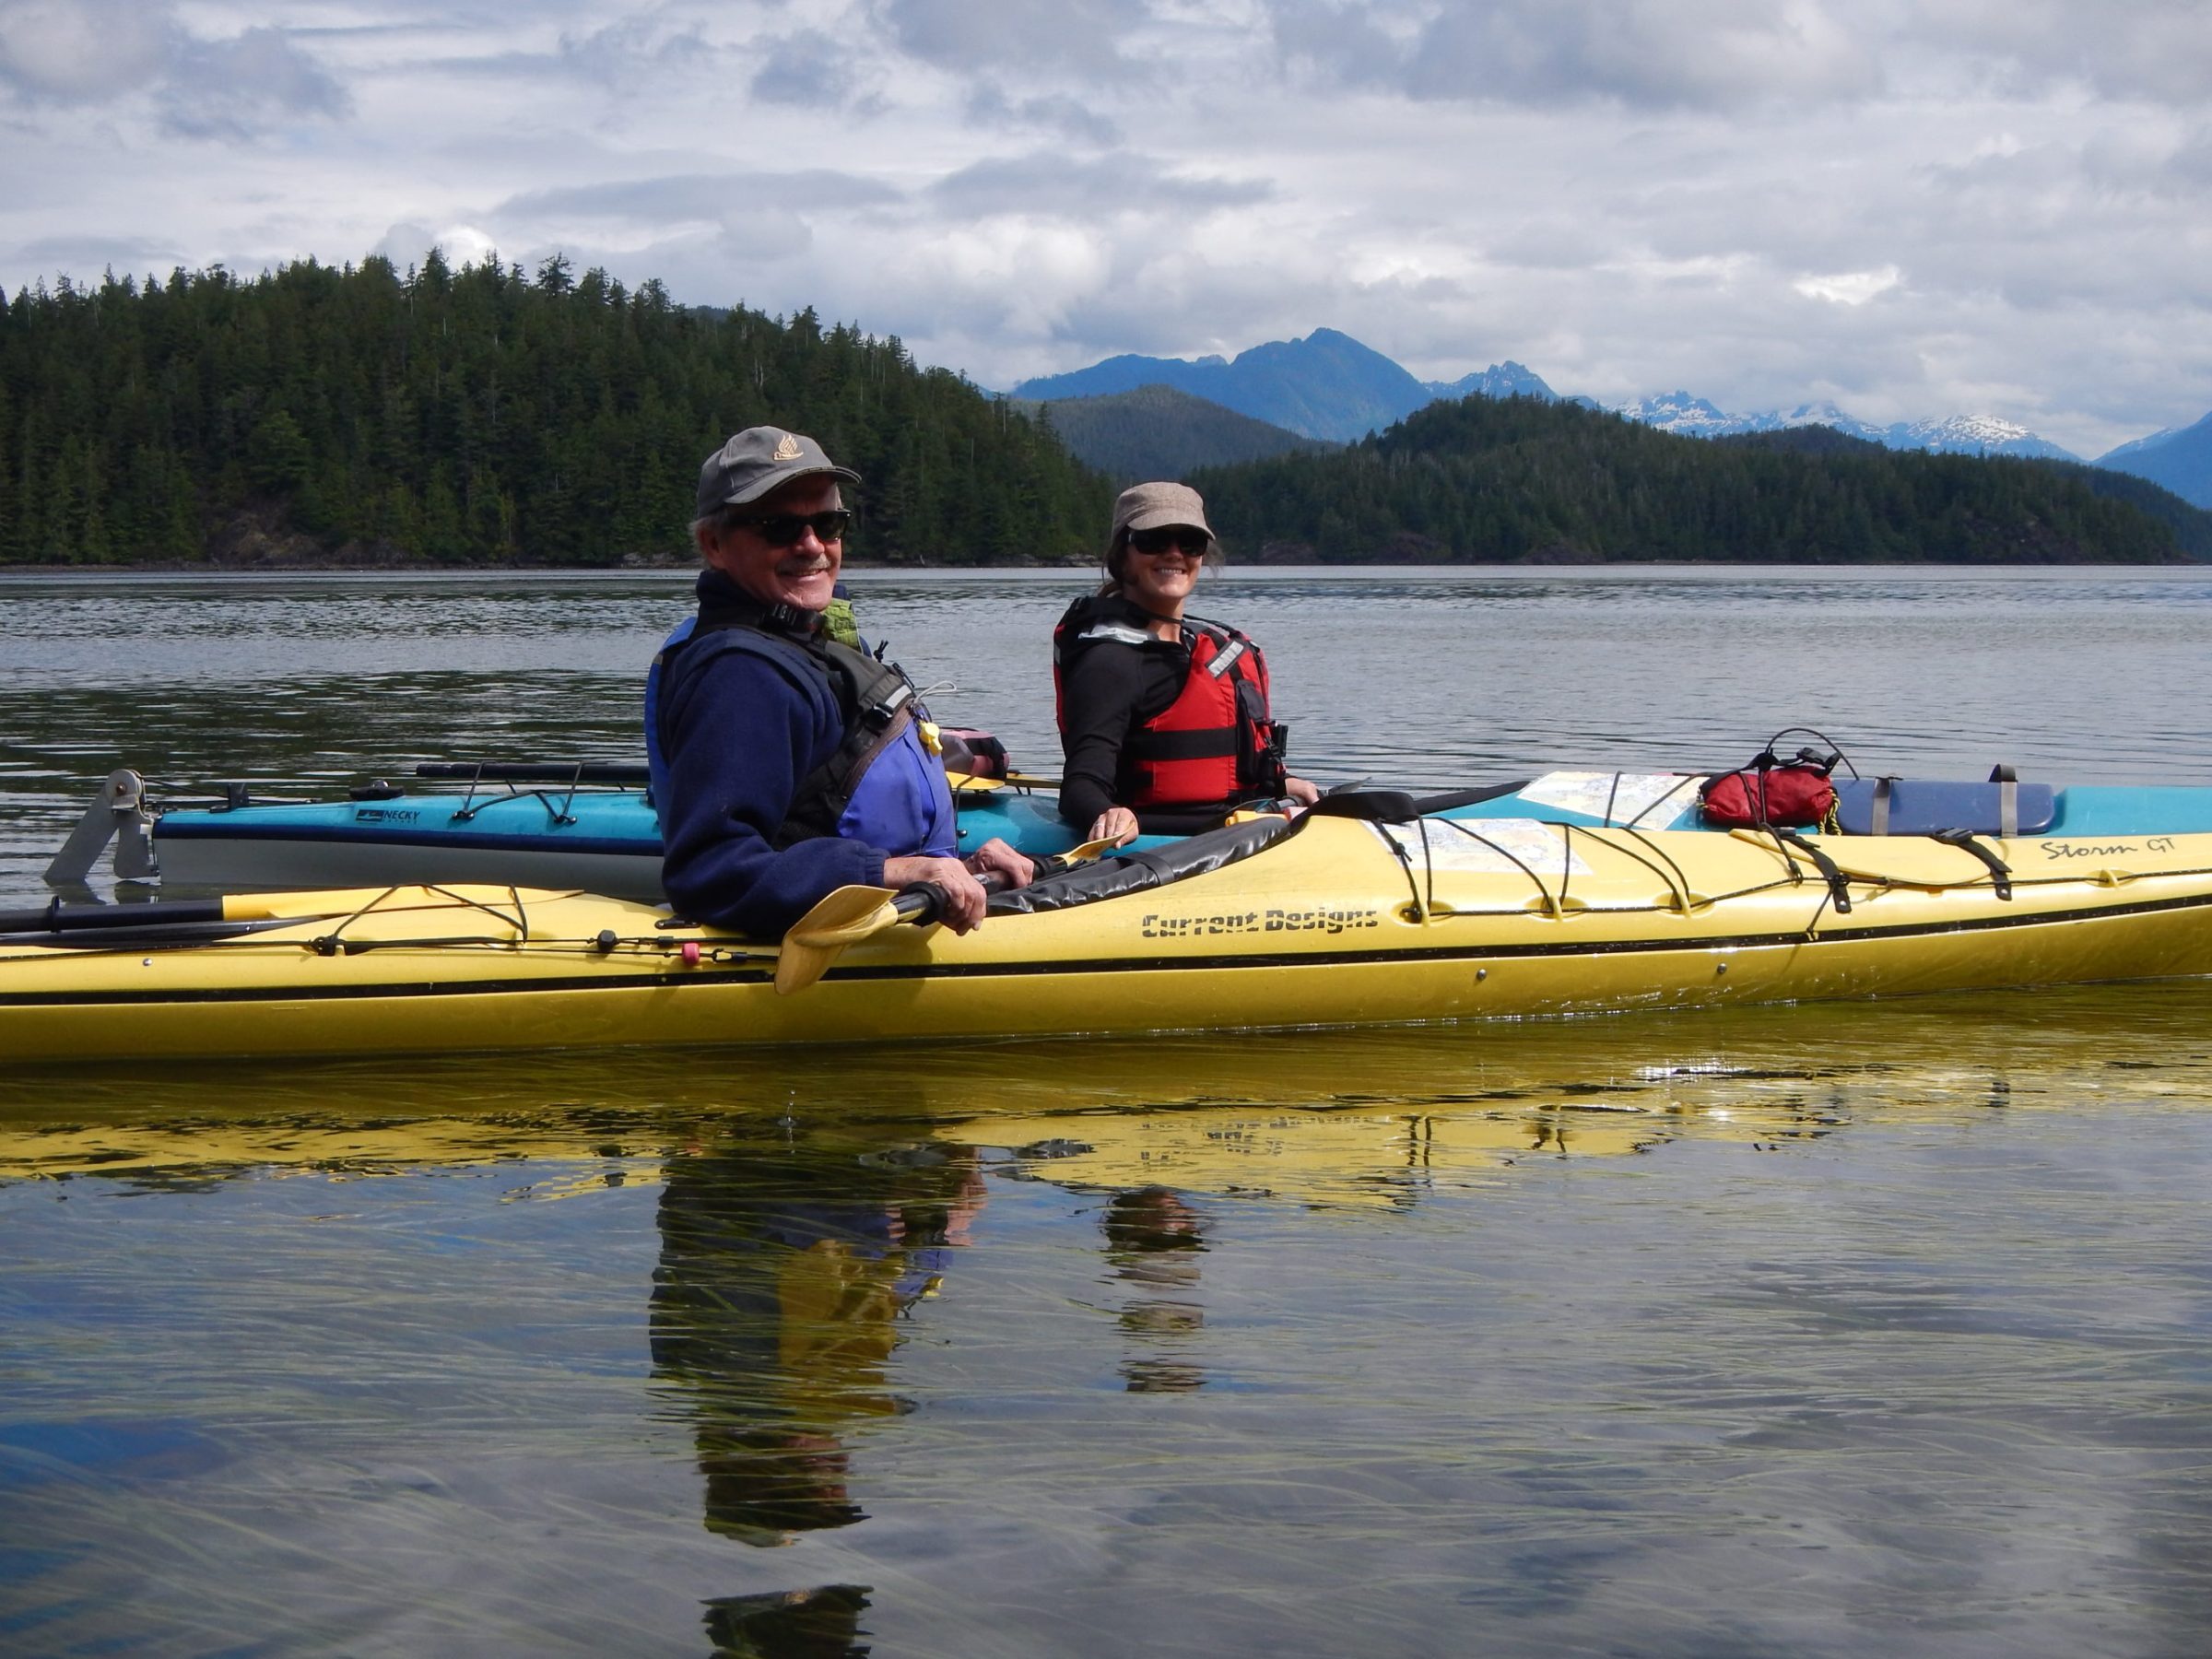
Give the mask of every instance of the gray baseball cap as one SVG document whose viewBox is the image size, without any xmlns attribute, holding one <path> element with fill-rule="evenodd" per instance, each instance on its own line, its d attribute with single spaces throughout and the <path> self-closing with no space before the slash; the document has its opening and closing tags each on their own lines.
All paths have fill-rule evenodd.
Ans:
<svg viewBox="0 0 2212 1659">
<path fill-rule="evenodd" d="M 763 425 L 736 432 L 702 464 L 697 495 L 697 516 L 704 519 L 724 507 L 752 502 L 789 480 L 806 476 L 825 474 L 859 485 L 859 474 L 832 463 L 815 439 Z"/>
<path fill-rule="evenodd" d="M 1185 485 L 1170 482 L 1139 483 L 1121 493 L 1114 506 L 1112 531 L 1117 542 L 1123 533 L 1169 526 L 1192 526 L 1206 532 L 1209 539 L 1217 540 L 1205 516 L 1203 501 L 1198 492 Z"/>
</svg>

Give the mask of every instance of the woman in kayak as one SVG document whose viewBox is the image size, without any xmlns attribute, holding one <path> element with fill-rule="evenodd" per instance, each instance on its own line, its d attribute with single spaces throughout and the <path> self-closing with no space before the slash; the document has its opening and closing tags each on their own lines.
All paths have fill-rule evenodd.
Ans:
<svg viewBox="0 0 2212 1659">
<path fill-rule="evenodd" d="M 1100 590 L 1072 604 L 1054 630 L 1055 707 L 1065 757 L 1060 812 L 1091 839 L 1112 838 L 1124 845 L 1142 832 L 1185 833 L 1211 827 L 1237 805 L 1257 801 L 1312 804 L 1319 791 L 1284 770 L 1285 730 L 1271 716 L 1266 664 L 1256 645 L 1235 629 L 1185 615 L 1185 606 L 1202 570 L 1220 554 L 1197 492 L 1182 484 L 1160 482 L 1135 486 L 1117 498 Z"/>
</svg>

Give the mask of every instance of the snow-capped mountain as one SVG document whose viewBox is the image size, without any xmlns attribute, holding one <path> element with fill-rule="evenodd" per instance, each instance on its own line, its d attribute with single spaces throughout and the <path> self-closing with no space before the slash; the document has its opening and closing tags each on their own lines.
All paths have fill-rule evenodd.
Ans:
<svg viewBox="0 0 2212 1659">
<path fill-rule="evenodd" d="M 1935 453 L 2078 460 L 2077 456 L 2024 428 L 1991 415 L 1965 415 L 1879 427 L 1852 418 L 1830 403 L 1805 405 L 1790 410 L 1734 415 L 1701 398 L 1681 390 L 1616 406 L 1616 413 L 1678 435 L 1710 438 L 1818 424 L 1897 450 L 1921 450 Z"/>
<path fill-rule="evenodd" d="M 1501 364 L 1492 364 L 1483 371 L 1472 372 L 1454 382 L 1423 382 L 1424 387 L 1437 398 L 1456 400 L 1477 394 L 1500 399 L 1517 395 L 1536 397 L 1547 402 L 1558 400 L 1558 394 L 1540 377 L 1522 364 L 1510 359 Z"/>
<path fill-rule="evenodd" d="M 1401 365 L 1338 331 L 1320 327 L 1304 338 L 1265 343 L 1227 360 L 1217 354 L 1188 360 L 1132 355 L 1111 358 L 1081 370 L 1025 381 L 1012 390 L 1019 399 L 1053 401 L 1125 394 L 1148 385 L 1166 385 L 1289 431 L 1327 441 L 1347 441 L 1385 428 L 1434 400 L 1524 395 L 1555 402 L 1560 395 L 1524 364 L 1509 359 L 1450 382 L 1420 381 Z M 1679 435 L 1710 438 L 1818 424 L 1894 449 L 2072 460 L 2079 458 L 2016 424 L 1981 414 L 1877 427 L 1849 416 L 1829 402 L 1755 414 L 1727 413 L 1708 400 L 1679 390 L 1616 407 L 1618 414 Z M 1597 406 L 1578 394 L 1565 401 Z"/>
<path fill-rule="evenodd" d="M 2075 461 L 2082 458 L 2018 425 L 1991 415 L 1976 414 L 1897 424 L 1888 429 L 1880 441 L 1896 449 L 1921 449 L 1935 453 L 2002 455 Z"/>
</svg>

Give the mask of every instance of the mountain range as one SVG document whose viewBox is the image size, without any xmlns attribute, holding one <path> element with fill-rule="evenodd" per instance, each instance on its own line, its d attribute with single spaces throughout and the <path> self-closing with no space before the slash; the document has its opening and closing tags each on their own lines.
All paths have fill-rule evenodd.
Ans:
<svg viewBox="0 0 2212 1659">
<path fill-rule="evenodd" d="M 1518 363 L 1498 364 L 1453 382 L 1422 382 L 1392 359 L 1337 330 L 1323 328 L 1301 339 L 1265 343 L 1227 359 L 1215 354 L 1193 360 L 1124 354 L 1068 373 L 1027 380 L 1011 390 L 1017 399 L 1051 402 L 1128 393 L 1151 384 L 1167 386 L 1308 438 L 1345 443 L 1387 428 L 1430 403 L 1479 394 L 1499 398 L 1518 394 L 1551 400 L 1557 395 L 1536 376 Z"/>
<path fill-rule="evenodd" d="M 2115 448 L 2099 459 L 2097 465 L 2131 474 L 2159 484 L 2194 505 L 2212 509 L 2212 413 L 2185 429 L 2162 430 Z"/>
<path fill-rule="evenodd" d="M 1315 454 L 1282 456 L 1191 473 L 1215 528 L 1241 558 L 1263 563 L 1592 563 L 1664 560 L 1809 564 L 1930 562 L 1996 565 L 2175 562 L 2212 559 L 2212 512 L 2190 506 L 2151 482 L 2074 462 L 1897 452 L 1818 424 L 1696 441 L 1564 399 L 1469 397 L 1434 403 L 1373 439 Z"/>
<path fill-rule="evenodd" d="M 1878 426 L 1853 418 L 1830 403 L 1805 405 L 1791 410 L 1741 415 L 1726 414 L 1709 401 L 1680 390 L 1618 406 L 1616 413 L 1683 437 L 1718 437 L 1818 425 L 1895 450 L 1919 450 L 1930 453 L 1994 455 L 2073 461 L 2080 457 L 2016 424 L 1987 415 L 1968 415 Z"/>
<path fill-rule="evenodd" d="M 1131 393 L 1147 386 L 1166 386 L 1303 437 L 1346 442 L 1385 429 L 1431 403 L 1480 395 L 1563 401 L 1540 376 L 1512 359 L 1451 382 L 1422 381 L 1394 360 L 1337 330 L 1323 328 L 1301 339 L 1270 342 L 1227 359 L 1218 355 L 1191 359 L 1124 354 L 1067 373 L 1025 381 L 1014 388 L 1013 396 L 1061 406 L 1067 401 Z M 1784 411 L 1733 415 L 1683 389 L 1615 406 L 1614 413 L 1677 435 L 1712 438 L 1820 425 L 1898 451 L 2074 461 L 2081 458 L 2018 424 L 1983 413 L 1877 425 L 1857 419 L 1830 403 L 1807 404 Z M 2212 506 L 2212 414 L 2190 428 L 2158 433 L 2111 451 L 2094 464 L 2153 480 L 2198 506 Z M 1600 407 L 1589 398 L 1563 400 Z"/>
</svg>

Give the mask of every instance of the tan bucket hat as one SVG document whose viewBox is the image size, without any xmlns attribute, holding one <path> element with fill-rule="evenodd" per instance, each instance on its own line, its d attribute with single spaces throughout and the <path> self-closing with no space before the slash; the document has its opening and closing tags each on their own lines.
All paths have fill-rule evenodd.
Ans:
<svg viewBox="0 0 2212 1659">
<path fill-rule="evenodd" d="M 1115 503 L 1112 525 L 1113 539 L 1118 543 L 1124 533 L 1168 526 L 1191 526 L 1204 531 L 1211 543 L 1218 543 L 1206 520 L 1200 494 L 1186 485 L 1170 482 L 1138 484 L 1122 492 Z"/>
</svg>

